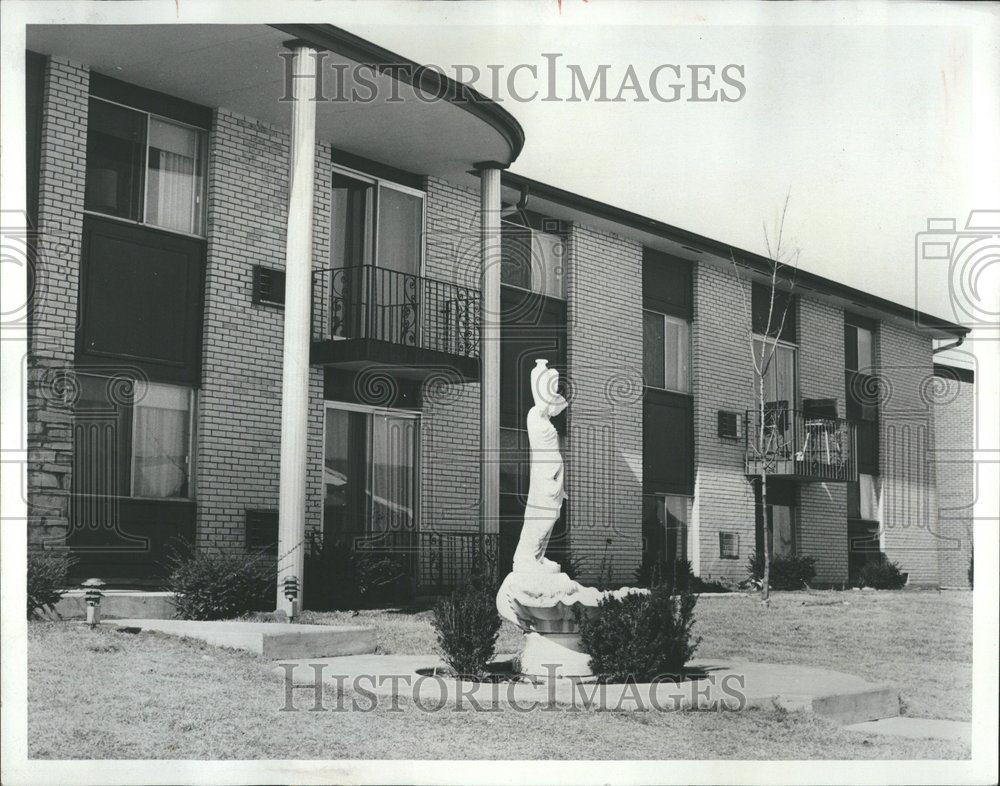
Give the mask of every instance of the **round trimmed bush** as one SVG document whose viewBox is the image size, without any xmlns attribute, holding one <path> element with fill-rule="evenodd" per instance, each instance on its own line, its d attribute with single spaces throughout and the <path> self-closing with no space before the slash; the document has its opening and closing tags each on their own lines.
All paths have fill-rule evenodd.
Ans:
<svg viewBox="0 0 1000 786">
<path fill-rule="evenodd" d="M 167 588 L 175 593 L 174 604 L 176 617 L 191 620 L 212 620 L 234 618 L 273 608 L 276 577 L 276 570 L 272 560 L 259 553 L 199 551 L 193 554 L 173 557 Z"/>
<path fill-rule="evenodd" d="M 591 656 L 590 667 L 600 680 L 608 682 L 638 681 L 647 682 L 659 677 L 671 676 L 679 678 L 701 640 L 692 638 L 696 597 L 687 592 L 675 596 L 666 584 L 659 584 L 647 594 L 633 593 L 619 599 L 610 596 L 602 600 L 593 616 L 581 615 L 579 619 L 583 649 Z"/>
<path fill-rule="evenodd" d="M 776 556 L 771 559 L 769 589 L 791 591 L 804 589 L 814 581 L 816 571 L 814 557 L 793 555 L 791 556 Z M 752 553 L 749 558 L 748 571 L 749 576 L 758 584 L 763 580 L 763 559 Z"/>
</svg>

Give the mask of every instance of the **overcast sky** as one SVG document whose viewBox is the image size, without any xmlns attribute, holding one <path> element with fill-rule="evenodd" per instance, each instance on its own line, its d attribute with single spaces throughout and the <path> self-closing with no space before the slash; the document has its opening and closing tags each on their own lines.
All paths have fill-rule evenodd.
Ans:
<svg viewBox="0 0 1000 786">
<path fill-rule="evenodd" d="M 609 92 L 615 92 L 630 63 L 642 81 L 660 64 L 742 64 L 746 96 L 734 103 L 649 102 L 583 102 L 503 101 L 526 130 L 527 143 L 512 171 L 752 250 L 763 252 L 761 222 L 772 218 L 791 190 L 789 232 L 802 252 L 801 267 L 911 306 L 916 299 L 915 236 L 929 217 L 955 217 L 963 227 L 970 208 L 999 206 L 1000 170 L 996 156 L 1000 99 L 995 28 L 992 52 L 986 48 L 990 7 L 941 6 L 685 4 L 566 0 L 528 0 L 505 3 L 355 3 L 331 21 L 414 60 L 441 66 L 449 75 L 456 64 L 505 66 L 500 95 L 506 100 L 506 70 L 519 63 L 535 64 L 544 75 L 544 53 L 560 53 L 558 95 L 570 95 L 570 63 L 590 76 L 601 63 L 609 64 Z M 920 271 L 919 307 L 949 317 L 946 275 L 940 265 L 936 271 Z M 546 85 L 522 70 L 514 87 L 523 94 Z M 488 75 L 476 87 L 492 94 Z"/>
</svg>

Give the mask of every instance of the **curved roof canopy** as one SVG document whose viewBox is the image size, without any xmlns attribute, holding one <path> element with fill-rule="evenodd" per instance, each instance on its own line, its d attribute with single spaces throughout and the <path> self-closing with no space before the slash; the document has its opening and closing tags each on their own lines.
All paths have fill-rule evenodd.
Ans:
<svg viewBox="0 0 1000 786">
<path fill-rule="evenodd" d="M 503 108 L 463 85 L 331 25 L 140 25 L 118 26 L 80 25 L 35 25 L 28 27 L 27 44 L 30 50 L 67 57 L 108 76 L 210 107 L 221 107 L 281 127 L 290 126 L 290 104 L 280 100 L 285 91 L 285 42 L 300 38 L 326 52 L 323 63 L 323 97 L 317 105 L 317 137 L 338 149 L 409 172 L 459 179 L 476 163 L 490 161 L 505 166 L 516 160 L 525 139 L 518 122 Z"/>
</svg>

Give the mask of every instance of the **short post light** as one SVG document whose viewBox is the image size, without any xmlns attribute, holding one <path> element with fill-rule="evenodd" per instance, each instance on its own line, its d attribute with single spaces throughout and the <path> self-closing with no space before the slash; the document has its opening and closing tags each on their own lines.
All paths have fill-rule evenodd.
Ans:
<svg viewBox="0 0 1000 786">
<path fill-rule="evenodd" d="M 289 604 L 290 612 L 288 617 L 293 618 L 297 616 L 298 608 L 299 583 L 297 577 L 291 575 L 285 577 L 283 584 L 284 595 Z"/>
<path fill-rule="evenodd" d="M 100 607 L 101 599 L 104 594 L 101 588 L 105 586 L 105 582 L 98 578 L 91 578 L 82 583 L 85 590 L 85 597 L 87 605 L 86 621 L 89 626 L 93 627 L 100 622 Z"/>
</svg>

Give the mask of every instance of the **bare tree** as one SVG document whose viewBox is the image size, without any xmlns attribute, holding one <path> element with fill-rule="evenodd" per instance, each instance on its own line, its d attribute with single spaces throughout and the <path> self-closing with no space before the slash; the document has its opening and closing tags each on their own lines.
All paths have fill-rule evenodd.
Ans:
<svg viewBox="0 0 1000 786">
<path fill-rule="evenodd" d="M 748 451 L 759 474 L 752 482 L 758 486 L 763 520 L 763 553 L 762 600 L 767 605 L 770 596 L 771 536 L 767 518 L 768 473 L 775 469 L 778 461 L 784 454 L 785 442 L 776 422 L 788 416 L 784 412 L 768 410 L 767 380 L 792 303 L 791 297 L 779 297 L 779 293 L 793 291 L 800 252 L 799 248 L 789 249 L 785 234 L 785 226 L 790 200 L 790 191 L 771 228 L 763 220 L 762 227 L 769 266 L 767 319 L 757 337 L 753 325 L 752 282 L 731 253 L 732 270 L 741 292 L 746 340 L 754 372 L 751 388 L 752 413 L 756 423 L 746 423 Z M 753 424 L 752 438 L 749 431 Z"/>
</svg>

